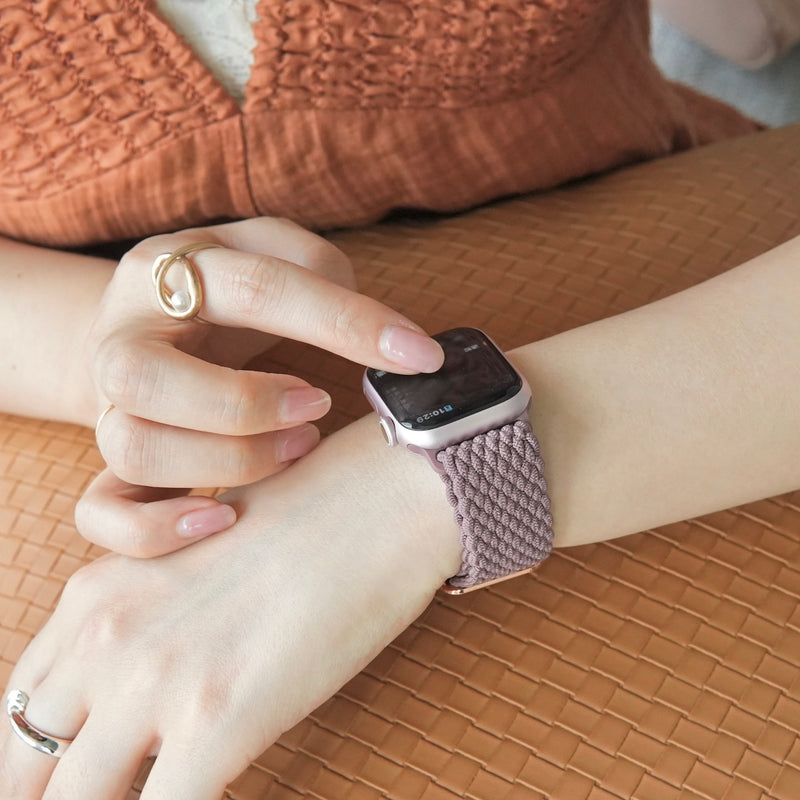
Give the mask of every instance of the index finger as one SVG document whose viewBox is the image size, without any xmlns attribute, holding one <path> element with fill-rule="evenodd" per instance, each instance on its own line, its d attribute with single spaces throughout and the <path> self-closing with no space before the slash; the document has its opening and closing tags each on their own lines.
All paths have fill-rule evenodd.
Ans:
<svg viewBox="0 0 800 800">
<path fill-rule="evenodd" d="M 421 329 L 401 314 L 378 301 L 329 281 L 309 269 L 273 256 L 219 248 L 198 252 L 194 257 L 204 288 L 203 318 L 211 322 L 234 327 L 247 327 L 283 336 L 314 345 L 364 365 L 395 372 L 433 372 L 440 368 L 444 358 L 441 347 Z"/>
<path fill-rule="evenodd" d="M 147 261 L 186 245 L 201 241 L 215 242 L 222 247 L 195 251 L 189 256 L 200 277 L 204 297 L 201 315 L 207 321 L 234 327 L 246 327 L 288 337 L 315 345 L 367 366 L 398 372 L 433 372 L 441 366 L 443 355 L 440 346 L 405 316 L 383 304 L 351 290 L 352 272 L 345 254 L 328 241 L 287 220 L 260 218 L 152 237 L 138 244 L 130 254 Z"/>
</svg>

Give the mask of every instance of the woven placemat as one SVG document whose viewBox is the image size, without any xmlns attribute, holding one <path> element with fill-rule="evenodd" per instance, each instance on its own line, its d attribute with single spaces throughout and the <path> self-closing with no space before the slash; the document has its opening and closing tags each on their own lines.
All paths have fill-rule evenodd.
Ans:
<svg viewBox="0 0 800 800">
<path fill-rule="evenodd" d="M 226 791 L 228 800 L 286 800 L 290 798 L 428 800 L 674 800 L 798 800 L 800 789 L 800 503 L 799 492 L 609 542 L 556 552 L 536 574 L 461 598 L 437 597 L 422 617 L 334 697 L 257 759 Z M 484 327 L 506 348 L 632 308 L 699 282 L 800 233 L 800 126 L 723 143 L 538 196 L 516 199 L 449 219 L 404 219 L 331 237 L 353 258 L 364 290 L 399 308 L 432 331 L 460 323 Z M 101 464 L 90 430 L 2 416 L 0 426 L 0 663 L 4 682 L 17 657 L 53 607 L 67 576 L 100 551 L 78 538 L 71 523 L 72 503 Z M 368 410 L 359 390 L 360 369 L 307 347 L 284 342 L 270 357 L 269 365 L 307 376 L 333 393 L 335 409 L 325 424 L 333 429 Z"/>
</svg>

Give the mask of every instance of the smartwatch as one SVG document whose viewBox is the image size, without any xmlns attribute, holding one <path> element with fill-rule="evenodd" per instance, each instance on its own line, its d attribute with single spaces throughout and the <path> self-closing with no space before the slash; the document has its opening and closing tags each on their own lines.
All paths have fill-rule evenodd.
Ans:
<svg viewBox="0 0 800 800">
<path fill-rule="evenodd" d="M 433 336 L 444 349 L 444 364 L 436 373 L 403 375 L 367 368 L 363 381 L 365 396 L 379 417 L 381 432 L 389 445 L 401 445 L 426 457 L 442 479 L 460 531 L 463 562 L 458 573 L 447 580 L 443 589 L 452 594 L 459 594 L 534 570 L 552 551 L 552 519 L 539 444 L 530 426 L 529 415 L 531 392 L 526 381 L 485 333 L 475 328 L 459 327 Z"/>
</svg>

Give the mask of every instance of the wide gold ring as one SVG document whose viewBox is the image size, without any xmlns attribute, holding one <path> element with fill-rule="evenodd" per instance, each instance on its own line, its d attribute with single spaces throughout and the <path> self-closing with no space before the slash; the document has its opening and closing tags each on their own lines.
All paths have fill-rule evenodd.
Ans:
<svg viewBox="0 0 800 800">
<path fill-rule="evenodd" d="M 218 243 L 202 242 L 184 246 L 171 253 L 159 255 L 153 262 L 152 277 L 156 292 L 157 301 L 162 310 L 172 318 L 178 320 L 190 320 L 199 314 L 203 301 L 203 290 L 199 275 L 188 255 L 199 250 L 221 247 Z M 167 275 L 171 268 L 180 265 L 184 273 L 186 288 L 174 291 L 169 288 L 166 283 Z"/>
<path fill-rule="evenodd" d="M 19 690 L 12 690 L 7 697 L 7 712 L 12 729 L 23 742 L 38 751 L 56 757 L 61 757 L 73 741 L 48 734 L 33 726 L 24 716 L 29 700 L 28 695 Z"/>
</svg>

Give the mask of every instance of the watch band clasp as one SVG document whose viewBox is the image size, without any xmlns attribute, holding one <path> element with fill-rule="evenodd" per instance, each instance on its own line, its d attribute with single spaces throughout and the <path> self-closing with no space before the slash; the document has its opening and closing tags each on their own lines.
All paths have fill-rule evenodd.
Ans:
<svg viewBox="0 0 800 800">
<path fill-rule="evenodd" d="M 458 596 L 518 577 L 528 574 L 532 574 L 538 570 L 540 564 L 537 564 L 532 567 L 527 568 L 523 570 L 505 575 L 467 587 L 459 587 L 453 586 L 446 582 L 440 589 L 445 593 L 454 596 Z"/>
</svg>

